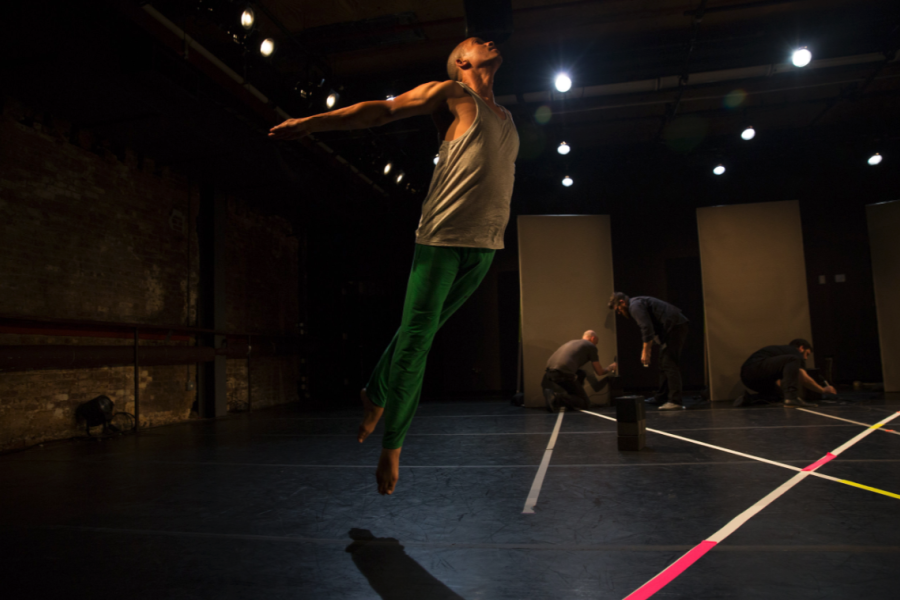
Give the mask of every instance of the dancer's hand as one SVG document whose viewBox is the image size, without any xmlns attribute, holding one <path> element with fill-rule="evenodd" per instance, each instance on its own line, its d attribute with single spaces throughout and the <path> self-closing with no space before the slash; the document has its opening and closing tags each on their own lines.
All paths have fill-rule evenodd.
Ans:
<svg viewBox="0 0 900 600">
<path fill-rule="evenodd" d="M 613 362 L 607 367 L 607 372 L 613 375 L 615 375 L 617 371 L 618 367 L 617 362 Z"/>
<path fill-rule="evenodd" d="M 378 488 L 378 492 L 383 495 L 389 495 L 393 493 L 396 484 L 399 478 L 399 457 L 401 452 L 401 448 L 393 449 L 383 449 L 381 453 L 376 471 L 376 477 Z"/>
<path fill-rule="evenodd" d="M 289 119 L 278 125 L 271 128 L 268 137 L 268 138 L 289 140 L 300 139 L 312 133 L 313 133 L 309 118 L 299 118 L 297 119 Z"/>
<path fill-rule="evenodd" d="M 641 362 L 644 367 L 649 367 L 651 360 L 651 352 L 649 348 L 645 347 L 642 352 Z"/>
<path fill-rule="evenodd" d="M 828 385 L 823 388 L 823 393 L 837 395 L 837 391 L 836 390 L 833 386 L 829 385 Z"/>
</svg>

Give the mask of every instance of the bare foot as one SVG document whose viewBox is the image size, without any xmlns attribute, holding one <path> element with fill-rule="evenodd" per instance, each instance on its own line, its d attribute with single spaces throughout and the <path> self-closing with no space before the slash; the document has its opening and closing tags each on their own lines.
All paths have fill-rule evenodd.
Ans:
<svg viewBox="0 0 900 600">
<path fill-rule="evenodd" d="M 358 430 L 358 440 L 361 444 L 373 431 L 382 415 L 384 408 L 376 405 L 369 400 L 365 387 L 360 391 L 360 396 L 364 411 L 363 419 Z"/>
<path fill-rule="evenodd" d="M 395 449 L 382 449 L 378 465 L 376 471 L 376 479 L 378 487 L 378 492 L 383 495 L 391 495 L 399 478 L 399 459 L 401 448 Z"/>
</svg>

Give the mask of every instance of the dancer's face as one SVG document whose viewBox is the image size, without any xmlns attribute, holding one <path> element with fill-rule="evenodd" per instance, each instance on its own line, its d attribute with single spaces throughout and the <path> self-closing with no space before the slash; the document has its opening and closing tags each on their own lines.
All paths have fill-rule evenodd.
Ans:
<svg viewBox="0 0 900 600">
<path fill-rule="evenodd" d="M 495 43 L 491 41 L 485 41 L 480 38 L 472 38 L 465 41 L 466 49 L 462 61 L 470 64 L 472 68 L 476 68 L 491 64 L 495 64 L 497 68 L 501 64 L 503 59 L 501 54 Z"/>
</svg>

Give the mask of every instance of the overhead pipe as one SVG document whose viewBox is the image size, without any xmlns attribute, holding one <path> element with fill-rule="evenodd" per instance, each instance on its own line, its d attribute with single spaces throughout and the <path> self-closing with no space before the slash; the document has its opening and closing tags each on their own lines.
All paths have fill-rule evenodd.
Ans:
<svg viewBox="0 0 900 600">
<path fill-rule="evenodd" d="M 185 46 L 194 50 L 229 78 L 254 97 L 267 109 L 273 112 L 280 118 L 286 120 L 291 118 L 290 114 L 280 107 L 275 105 L 260 91 L 246 79 L 236 72 L 150 4 L 143 4 L 143 11 L 184 42 Z M 346 164 L 352 172 L 361 178 L 364 182 L 383 195 L 387 196 L 388 194 L 353 166 Z M 334 152 L 312 134 L 305 137 L 310 143 L 314 143 L 331 155 Z"/>
<path fill-rule="evenodd" d="M 621 95 L 673 90 L 678 88 L 680 77 L 676 75 L 648 79 L 575 88 L 565 93 L 547 91 L 533 92 L 522 94 L 522 100 L 526 103 L 543 103 L 568 99 L 578 99 L 591 97 Z M 692 73 L 686 85 L 691 86 L 766 77 L 799 69 L 788 63 L 776 63 L 729 69 Z M 814 60 L 803 71 L 885 61 L 885 56 L 881 53 L 868 53 L 828 59 Z M 518 104 L 518 97 L 514 94 L 497 96 L 496 102 L 508 106 Z M 891 58 L 889 62 L 897 62 L 899 54 Z M 803 86 L 790 88 L 797 89 Z"/>
</svg>

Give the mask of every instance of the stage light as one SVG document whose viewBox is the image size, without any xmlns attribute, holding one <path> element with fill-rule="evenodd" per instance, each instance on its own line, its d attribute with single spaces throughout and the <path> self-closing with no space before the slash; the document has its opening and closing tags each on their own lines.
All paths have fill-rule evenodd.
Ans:
<svg viewBox="0 0 900 600">
<path fill-rule="evenodd" d="M 713 169 L 713 173 L 716 175 L 720 175 L 724 174 L 726 170 L 724 166 L 720 164 Z"/>
<path fill-rule="evenodd" d="M 248 31 L 252 29 L 254 25 L 255 21 L 255 14 L 252 8 L 248 7 L 242 12 L 241 16 L 240 21 L 243 28 Z"/>
<path fill-rule="evenodd" d="M 868 164 L 874 166 L 880 164 L 884 158 L 878 153 L 873 154 L 868 160 Z"/>
<path fill-rule="evenodd" d="M 326 105 L 329 109 L 333 108 L 336 104 L 340 95 L 335 92 L 331 92 L 326 98 Z"/>
<path fill-rule="evenodd" d="M 572 86 L 572 82 L 569 76 L 565 73 L 561 73 L 556 76 L 555 82 L 555 86 L 558 91 L 564 93 L 570 90 Z"/>
<path fill-rule="evenodd" d="M 86 428 L 86 433 L 90 436 L 90 428 L 99 425 L 103 425 L 105 433 L 114 413 L 114 403 L 110 400 L 108 396 L 102 395 L 93 399 L 78 406 L 75 412 L 76 418 L 84 421 Z"/>
<path fill-rule="evenodd" d="M 754 127 L 747 127 L 741 134 L 741 138 L 748 141 L 753 139 L 756 134 Z"/>
<path fill-rule="evenodd" d="M 275 49 L 274 40 L 270 38 L 265 38 L 262 42 L 259 49 L 262 56 L 267 57 L 271 56 Z"/>
<path fill-rule="evenodd" d="M 400 184 L 404 178 L 405 174 L 401 170 L 397 175 L 395 179 L 395 183 Z"/>
<path fill-rule="evenodd" d="M 566 155 L 570 152 L 571 148 L 570 147 L 567 143 L 563 141 L 559 146 L 557 149 L 558 153 L 562 155 Z"/>
<path fill-rule="evenodd" d="M 395 96 L 391 95 L 388 95 L 386 98 L 387 101 L 390 101 L 395 99 Z"/>
<path fill-rule="evenodd" d="M 792 64 L 797 67 L 805 67 L 810 63 L 812 59 L 812 55 L 810 51 L 805 46 L 794 51 L 792 55 Z"/>
<path fill-rule="evenodd" d="M 573 182 L 572 178 L 567 175 L 562 181 L 562 183 L 565 187 L 569 187 L 573 185 L 574 182 Z"/>
<path fill-rule="evenodd" d="M 384 167 L 383 172 L 385 176 L 389 174 L 393 166 L 391 162 L 387 162 Z"/>
<path fill-rule="evenodd" d="M 436 154 L 433 160 L 433 162 L 436 166 L 439 162 L 439 154 Z"/>
</svg>

